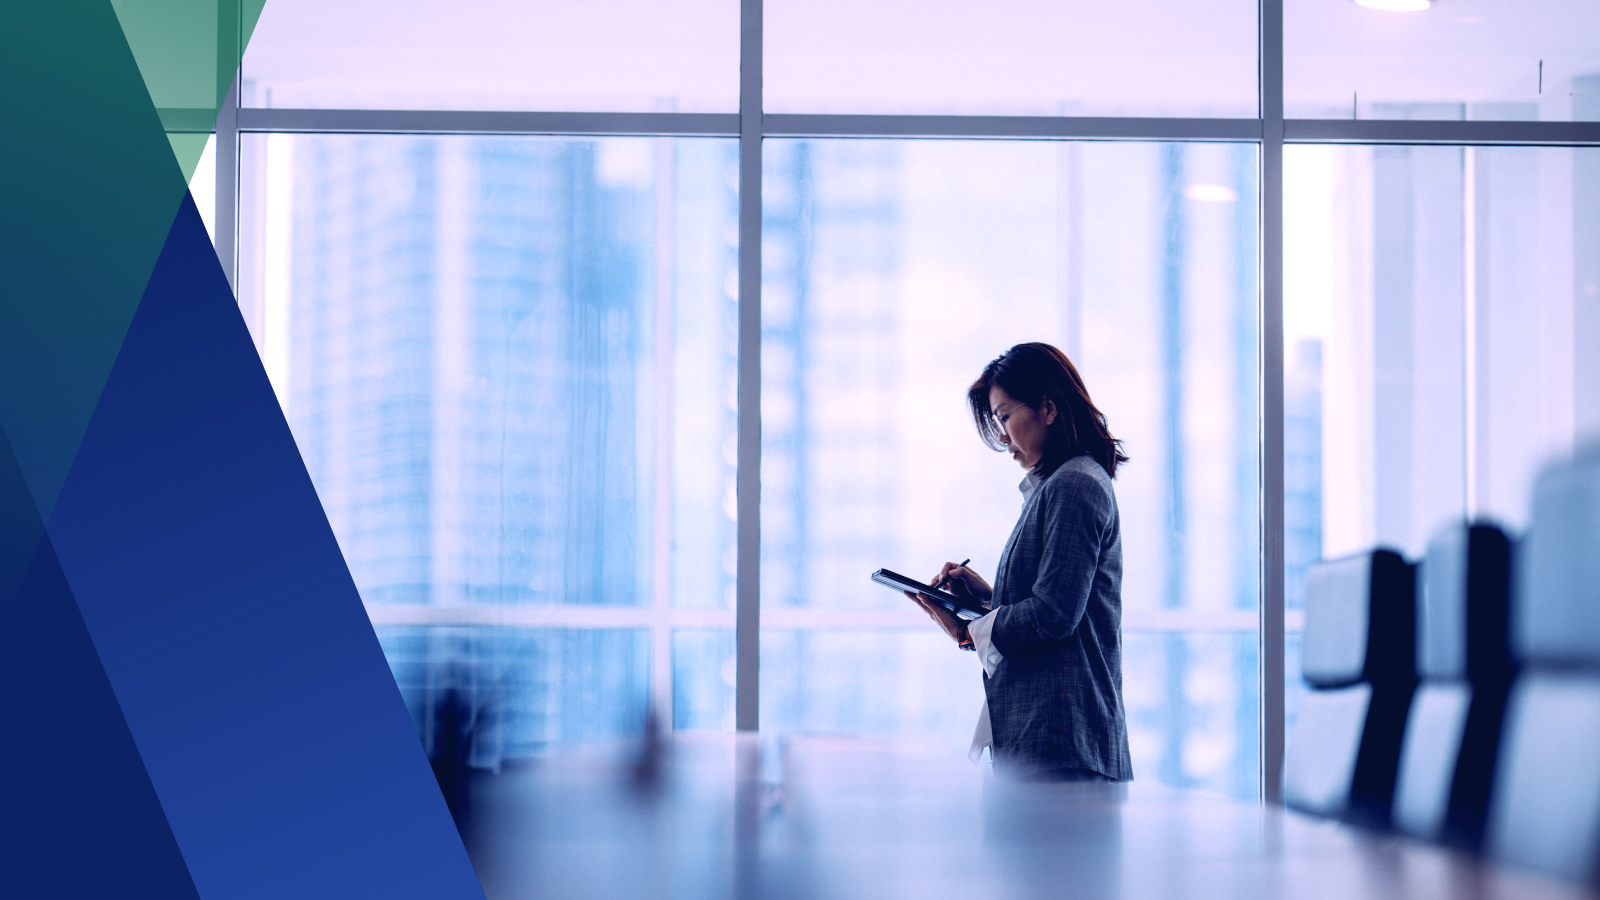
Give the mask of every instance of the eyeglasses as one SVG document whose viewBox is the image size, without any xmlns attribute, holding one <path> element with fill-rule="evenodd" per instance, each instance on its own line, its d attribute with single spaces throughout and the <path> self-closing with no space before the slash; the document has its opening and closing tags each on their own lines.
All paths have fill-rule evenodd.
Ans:
<svg viewBox="0 0 1600 900">
<path fill-rule="evenodd" d="M 1025 407 L 1027 405 L 1019 401 L 1009 407 L 995 410 L 991 413 L 991 417 L 996 427 L 1004 431 L 1005 427 L 1002 417 L 1019 408 Z"/>
</svg>

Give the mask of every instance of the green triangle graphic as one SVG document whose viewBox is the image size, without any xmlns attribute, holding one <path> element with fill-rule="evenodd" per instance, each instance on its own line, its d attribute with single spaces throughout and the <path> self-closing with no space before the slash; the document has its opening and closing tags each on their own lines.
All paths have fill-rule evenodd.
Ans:
<svg viewBox="0 0 1600 900">
<path fill-rule="evenodd" d="M 151 99 L 160 114 L 176 158 L 186 180 L 191 180 L 247 45 L 266 0 L 110 0 Z"/>
<path fill-rule="evenodd" d="M 182 170 L 186 183 L 192 184 L 195 172 L 210 136 L 202 133 L 169 132 L 167 137 L 176 158 Z"/>
<path fill-rule="evenodd" d="M 219 44 L 215 34 L 242 34 L 241 22 L 253 27 L 261 7 L 209 6 L 211 68 L 199 67 L 196 54 L 173 52 L 177 34 L 198 37 L 200 5 L 164 0 L 122 2 L 132 39 L 108 0 L 0 3 L 0 82 L 12 86 L 7 109 L 13 121 L 28 123 L 29 140 L 0 141 L 0 270 L 6 272 L 6 291 L 0 295 L 0 420 L 41 521 L 49 518 L 171 225 L 218 108 L 218 86 L 236 70 L 243 37 Z M 170 140 L 151 93 L 205 103 L 208 120 L 199 139 Z M 129 44 L 132 40 L 150 64 L 151 88 Z M 205 69 L 205 90 L 193 89 L 196 70 Z M 169 50 L 174 61 L 167 75 L 158 57 Z"/>
</svg>

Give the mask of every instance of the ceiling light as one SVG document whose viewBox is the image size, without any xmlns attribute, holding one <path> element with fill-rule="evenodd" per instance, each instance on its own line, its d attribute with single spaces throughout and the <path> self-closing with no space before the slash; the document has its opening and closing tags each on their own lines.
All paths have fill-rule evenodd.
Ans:
<svg viewBox="0 0 1600 900">
<path fill-rule="evenodd" d="M 1401 12 L 1408 12 L 1423 11 L 1429 9 L 1432 4 L 1432 0 L 1354 0 L 1358 5 L 1375 10 Z"/>
<path fill-rule="evenodd" d="M 1233 189 L 1223 185 L 1215 184 L 1193 184 L 1186 187 L 1183 193 L 1188 199 L 1202 202 L 1225 203 L 1235 202 L 1238 198 L 1237 192 Z"/>
</svg>

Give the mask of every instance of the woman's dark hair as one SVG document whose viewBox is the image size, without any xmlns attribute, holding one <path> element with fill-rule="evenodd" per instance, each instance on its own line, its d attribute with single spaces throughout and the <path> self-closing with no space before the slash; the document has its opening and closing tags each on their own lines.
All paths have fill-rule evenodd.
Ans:
<svg viewBox="0 0 1600 900">
<path fill-rule="evenodd" d="M 1059 413 L 1049 427 L 1046 449 L 1035 470 L 1046 476 L 1062 463 L 1081 452 L 1089 453 L 1114 479 L 1118 465 L 1129 460 L 1122 450 L 1122 442 L 1111 436 L 1104 416 L 1094 405 L 1079 373 L 1064 352 L 1046 343 L 1017 344 L 987 365 L 968 391 L 968 404 L 980 436 L 986 445 L 997 451 L 1004 449 L 999 428 L 990 405 L 989 394 L 992 386 L 998 386 L 1009 396 L 1038 412 L 1049 399 Z"/>
</svg>

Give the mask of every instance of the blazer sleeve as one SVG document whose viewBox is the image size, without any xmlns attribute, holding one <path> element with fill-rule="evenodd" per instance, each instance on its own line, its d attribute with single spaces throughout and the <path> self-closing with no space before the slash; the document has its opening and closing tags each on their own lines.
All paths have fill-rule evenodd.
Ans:
<svg viewBox="0 0 1600 900">
<path fill-rule="evenodd" d="M 1040 645 L 1058 642 L 1072 635 L 1085 613 L 1099 564 L 1103 532 L 1109 522 L 1110 506 L 1104 487 L 1088 474 L 1064 473 L 1068 477 L 1051 480 L 1039 488 L 1046 492 L 1033 510 L 1038 519 L 1022 538 L 1037 546 L 1016 548 L 1038 553 L 1037 575 L 1026 597 L 997 609 L 990 636 L 993 646 L 1007 657 Z"/>
</svg>

